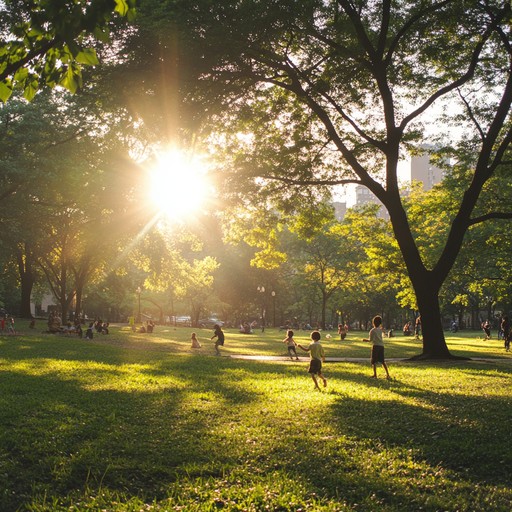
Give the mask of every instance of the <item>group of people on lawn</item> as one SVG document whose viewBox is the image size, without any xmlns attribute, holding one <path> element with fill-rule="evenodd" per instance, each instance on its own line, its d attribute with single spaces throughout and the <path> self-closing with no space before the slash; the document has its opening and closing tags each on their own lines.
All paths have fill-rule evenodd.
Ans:
<svg viewBox="0 0 512 512">
<path fill-rule="evenodd" d="M 82 326 L 82 322 L 80 319 L 76 319 L 73 323 L 69 321 L 64 325 L 62 325 L 62 320 L 58 314 L 54 312 L 51 312 L 48 318 L 48 332 L 53 333 L 76 335 L 81 338 L 84 336 Z M 105 322 L 101 319 L 97 319 L 89 323 L 85 333 L 85 339 L 92 339 L 95 332 L 99 334 L 109 334 L 109 322 Z M 34 320 L 34 326 L 31 321 L 32 328 L 36 325 Z"/>
<path fill-rule="evenodd" d="M 501 339 L 504 341 L 504 345 L 506 352 L 510 351 L 510 346 L 512 339 L 512 331 L 510 328 L 510 324 L 508 316 L 504 315 L 501 319 L 498 330 L 498 340 Z M 488 319 L 482 323 L 482 329 L 486 336 L 486 340 L 491 339 L 491 324 Z"/>
<path fill-rule="evenodd" d="M 308 372 L 311 376 L 316 389 L 320 390 L 319 380 L 323 383 L 323 387 L 327 387 L 327 381 L 322 372 L 322 365 L 325 361 L 325 350 L 320 342 L 321 334 L 317 329 L 310 334 L 311 343 L 306 347 L 298 343 L 294 339 L 294 334 L 293 330 L 288 330 L 286 337 L 283 341 L 287 347 L 288 353 L 291 359 L 298 360 L 297 347 L 304 351 L 309 353 L 310 357 Z M 388 380 L 391 378 L 385 361 L 382 322 L 382 317 L 376 315 L 371 322 L 373 326 L 369 333 L 369 338 L 362 340 L 372 344 L 371 357 L 371 363 L 373 371 L 372 378 L 377 378 L 377 364 L 380 363 L 384 369 Z M 224 345 L 225 339 L 224 333 L 219 325 L 215 325 L 213 334 L 211 340 L 216 338 L 215 347 L 216 355 L 220 355 L 219 347 Z M 201 345 L 197 338 L 195 331 L 191 336 L 191 348 L 201 348 Z"/>
</svg>

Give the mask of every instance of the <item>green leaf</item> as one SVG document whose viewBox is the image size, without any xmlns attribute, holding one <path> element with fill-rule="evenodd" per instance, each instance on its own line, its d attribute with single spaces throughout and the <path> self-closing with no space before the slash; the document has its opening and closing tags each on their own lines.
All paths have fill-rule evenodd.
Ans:
<svg viewBox="0 0 512 512">
<path fill-rule="evenodd" d="M 122 16 L 126 16 L 128 13 L 130 9 L 128 2 L 125 0 L 114 0 L 116 1 L 116 5 L 115 10 L 117 12 Z"/>
<path fill-rule="evenodd" d="M 60 85 L 69 91 L 73 94 L 75 94 L 78 88 L 79 84 L 79 72 L 77 72 L 70 66 L 60 81 Z"/>
<path fill-rule="evenodd" d="M 25 87 L 24 91 L 24 95 L 23 93 L 25 99 L 30 102 L 34 97 L 37 92 L 39 85 L 37 80 L 32 80 L 32 81 L 28 83 Z"/>
<path fill-rule="evenodd" d="M 14 80 L 18 82 L 22 82 L 26 80 L 28 78 L 29 72 L 27 68 L 21 68 L 17 70 L 14 76 Z"/>
<path fill-rule="evenodd" d="M 94 66 L 100 63 L 97 57 L 96 51 L 93 49 L 84 49 L 78 53 L 75 58 L 76 61 L 81 64 Z"/>
<path fill-rule="evenodd" d="M 0 101 L 4 102 L 4 103 L 8 100 L 12 93 L 12 86 L 9 80 L 5 80 L 1 82 L 0 83 Z"/>
<path fill-rule="evenodd" d="M 116 0 L 116 6 L 114 10 L 122 16 L 127 18 L 131 22 L 135 20 L 136 14 L 136 0 Z"/>
</svg>

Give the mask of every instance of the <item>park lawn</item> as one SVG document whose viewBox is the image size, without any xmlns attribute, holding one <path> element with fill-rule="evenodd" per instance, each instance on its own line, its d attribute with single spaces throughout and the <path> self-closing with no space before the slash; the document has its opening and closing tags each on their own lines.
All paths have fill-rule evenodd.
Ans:
<svg viewBox="0 0 512 512">
<path fill-rule="evenodd" d="M 257 329 L 250 335 L 239 333 L 237 329 L 225 329 L 226 337 L 226 343 L 222 350 L 224 355 L 234 355 L 238 354 L 274 356 L 287 356 L 286 345 L 282 342 L 287 331 L 270 328 L 263 333 Z M 475 358 L 510 358 L 509 354 L 505 353 L 503 343 L 495 337 L 490 340 L 485 340 L 481 331 L 465 331 L 454 334 L 446 332 L 447 342 L 450 350 L 454 355 Z M 198 353 L 214 354 L 214 341 L 209 340 L 214 332 L 210 329 L 164 326 L 159 326 L 155 329 L 158 336 L 158 343 L 165 343 L 159 347 L 163 350 L 177 351 L 181 352 L 190 346 L 190 334 L 195 331 L 202 346 Z M 323 337 L 321 341 L 326 350 L 327 357 L 342 358 L 369 358 L 370 345 L 362 340 L 369 337 L 367 331 L 350 331 L 345 340 L 341 341 L 335 331 L 326 331 L 321 333 Z M 386 357 L 393 358 L 408 358 L 420 353 L 422 348 L 421 340 L 417 340 L 412 336 L 404 336 L 400 333 L 391 338 L 384 338 L 386 349 Z M 310 343 L 310 331 L 294 330 L 294 339 L 299 343 L 305 345 Z M 134 334 L 131 338 L 143 342 L 156 339 L 152 335 L 142 334 Z M 121 330 L 126 333 L 130 330 L 124 325 Z M 307 355 L 298 349 L 298 353 L 303 356 Z M 199 351 L 190 349 L 190 352 L 196 353 Z"/>
<path fill-rule="evenodd" d="M 494 359 L 441 363 L 391 361 L 392 381 L 370 379 L 369 361 L 327 362 L 324 371 L 330 383 L 324 392 L 315 392 L 304 362 L 243 360 L 214 356 L 210 330 L 197 330 L 203 349 L 190 350 L 190 329 L 159 327 L 153 335 L 132 334 L 123 325 L 107 336 L 96 336 L 92 342 L 68 337 L 36 333 L 0 337 L 0 510 L 63 511 L 215 510 L 408 511 L 510 511 L 512 456 L 510 437 L 512 363 L 496 341 L 484 342 L 475 333 L 448 340 L 454 354 Z M 228 330 L 223 354 L 286 355 L 281 332 L 274 331 L 242 336 Z M 366 333 L 351 333 L 345 342 L 324 339 L 328 357 L 368 357 L 369 347 L 360 340 Z M 405 357 L 419 352 L 418 341 L 398 337 L 387 340 L 387 357 Z M 308 333 L 298 333 L 298 341 L 307 343 Z"/>
</svg>

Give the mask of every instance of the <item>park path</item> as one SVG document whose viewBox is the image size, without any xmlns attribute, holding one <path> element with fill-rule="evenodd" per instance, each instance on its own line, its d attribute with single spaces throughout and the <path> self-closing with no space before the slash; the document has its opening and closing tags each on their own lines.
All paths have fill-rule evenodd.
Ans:
<svg viewBox="0 0 512 512">
<path fill-rule="evenodd" d="M 296 359 L 292 360 L 287 356 L 280 356 L 258 355 L 230 354 L 228 357 L 235 359 L 253 360 L 260 361 L 289 361 L 294 362 Z M 325 362 L 367 362 L 370 358 L 354 358 L 332 357 L 326 357 Z M 299 356 L 298 362 L 308 362 L 310 358 L 307 356 Z M 397 361 L 401 359 L 387 359 L 390 361 Z"/>
<path fill-rule="evenodd" d="M 226 357 L 234 359 L 261 361 L 279 361 L 302 362 L 308 362 L 310 358 L 306 356 L 299 357 L 299 361 L 292 360 L 287 356 L 252 355 L 238 354 L 231 354 Z M 508 357 L 498 358 L 485 358 L 473 357 L 466 361 L 452 360 L 443 361 L 443 363 L 479 362 L 482 363 L 512 363 L 512 358 Z M 326 357 L 325 362 L 342 362 L 365 363 L 369 362 L 369 357 L 358 358 L 340 357 Z M 414 361 L 407 358 L 386 358 L 386 362 L 423 363 L 430 363 L 433 361 Z"/>
</svg>

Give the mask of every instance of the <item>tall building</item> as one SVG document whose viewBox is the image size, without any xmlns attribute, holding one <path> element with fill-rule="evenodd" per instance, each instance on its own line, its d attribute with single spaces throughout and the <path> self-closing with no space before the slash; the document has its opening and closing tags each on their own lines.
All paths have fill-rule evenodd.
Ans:
<svg viewBox="0 0 512 512">
<path fill-rule="evenodd" d="M 346 214 L 347 209 L 347 205 L 346 202 L 338 202 L 334 201 L 333 206 L 335 210 L 335 217 L 338 221 L 342 221 L 344 218 Z"/>
<path fill-rule="evenodd" d="M 430 155 L 426 154 L 427 155 L 413 156 L 412 155 L 410 165 L 411 175 L 411 181 L 423 182 L 423 190 L 427 191 L 432 189 L 433 186 L 441 182 L 443 178 L 443 170 L 431 163 Z"/>
<path fill-rule="evenodd" d="M 385 219 L 389 219 L 389 215 L 387 211 L 377 198 L 367 187 L 361 185 L 355 186 L 355 193 L 356 197 L 355 206 L 361 206 L 370 203 L 380 204 L 381 207 L 378 213 L 378 217 Z"/>
</svg>

